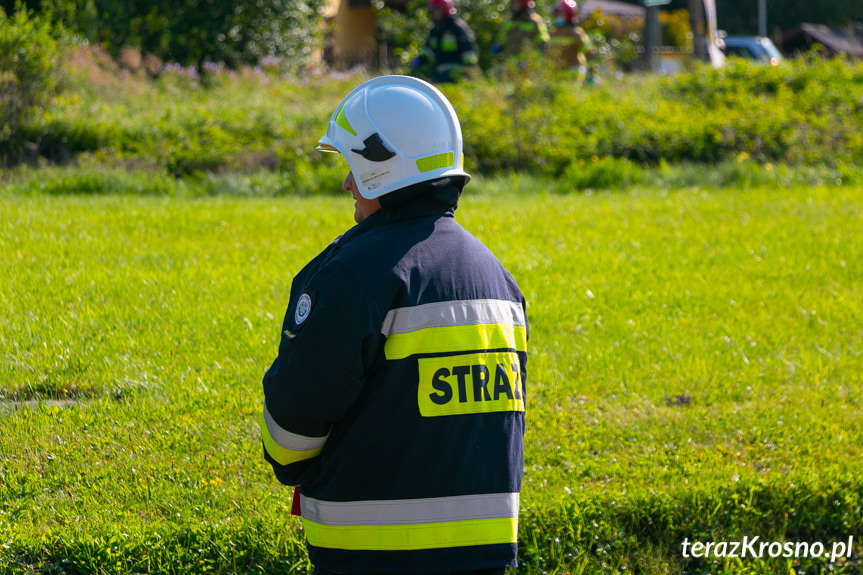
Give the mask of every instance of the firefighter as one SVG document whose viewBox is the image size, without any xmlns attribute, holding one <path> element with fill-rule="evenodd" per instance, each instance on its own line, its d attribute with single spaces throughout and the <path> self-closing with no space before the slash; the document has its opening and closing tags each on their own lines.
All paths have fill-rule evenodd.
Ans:
<svg viewBox="0 0 863 575">
<path fill-rule="evenodd" d="M 550 40 L 552 49 L 556 54 L 561 69 L 578 72 L 579 80 L 583 81 L 588 75 L 588 54 L 591 50 L 591 41 L 588 35 L 579 23 L 579 15 L 578 6 L 575 0 L 560 0 L 553 8 L 552 12 L 554 25 Z"/>
<path fill-rule="evenodd" d="M 433 22 L 433 26 L 429 34 L 421 54 L 412 63 L 412 70 L 426 74 L 433 83 L 454 82 L 471 77 L 478 63 L 478 58 L 475 46 L 475 35 L 466 22 L 458 16 L 453 0 L 429 0 L 428 7 Z"/>
<path fill-rule="evenodd" d="M 535 0 L 511 0 L 511 18 L 504 23 L 499 32 L 497 42 L 492 48 L 493 53 L 500 54 L 507 59 L 511 58 L 520 62 L 530 55 L 545 52 L 549 42 L 549 35 L 542 17 L 535 12 Z"/>
<path fill-rule="evenodd" d="M 351 91 L 336 108 L 317 150 L 341 153 L 350 168 L 342 187 L 355 198 L 354 225 L 299 271 L 293 280 L 277 356 L 263 378 L 264 401 L 262 435 L 265 456 L 280 483 L 299 487 L 299 510 L 315 575 L 390 573 L 467 573 L 497 575 L 516 565 L 517 524 L 523 468 L 523 445 L 528 326 L 525 301 L 515 281 L 487 248 L 453 218 L 463 188 L 471 178 L 463 169 L 462 135 L 458 119 L 449 101 L 430 83 L 409 76 L 386 76 L 369 80 Z"/>
</svg>

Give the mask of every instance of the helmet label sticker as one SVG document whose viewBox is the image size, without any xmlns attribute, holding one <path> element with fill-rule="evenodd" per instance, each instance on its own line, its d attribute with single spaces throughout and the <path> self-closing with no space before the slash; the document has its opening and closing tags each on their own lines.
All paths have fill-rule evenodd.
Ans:
<svg viewBox="0 0 863 575">
<path fill-rule="evenodd" d="M 312 300 L 310 294 L 305 292 L 300 295 L 295 309 L 294 320 L 295 325 L 299 326 L 305 322 L 309 315 L 312 307 Z"/>
<path fill-rule="evenodd" d="M 369 191 L 373 191 L 381 186 L 387 180 L 391 177 L 391 173 L 389 167 L 383 167 L 379 168 L 376 168 L 359 176 L 362 183 Z"/>
</svg>

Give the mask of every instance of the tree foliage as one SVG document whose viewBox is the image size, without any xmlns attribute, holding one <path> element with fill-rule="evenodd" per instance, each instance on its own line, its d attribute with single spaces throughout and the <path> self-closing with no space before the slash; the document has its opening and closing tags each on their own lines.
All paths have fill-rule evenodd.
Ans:
<svg viewBox="0 0 863 575">
<path fill-rule="evenodd" d="M 33 9 L 47 14 L 90 42 L 100 45 L 116 56 L 124 46 L 130 46 L 168 61 L 201 67 L 205 62 L 222 62 L 231 67 L 247 64 L 256 64 L 266 57 L 280 58 L 290 70 L 303 65 L 316 46 L 323 0 L 134 0 L 125 3 L 112 0 L 30 0 L 26 3 Z M 2 0 L 2 4 L 9 4 L 12 0 Z"/>
<path fill-rule="evenodd" d="M 53 28 L 47 20 L 22 8 L 8 16 L 0 7 L 0 159 L 15 150 L 19 128 L 37 108 L 47 103 L 57 90 L 59 78 L 60 43 Z"/>
</svg>

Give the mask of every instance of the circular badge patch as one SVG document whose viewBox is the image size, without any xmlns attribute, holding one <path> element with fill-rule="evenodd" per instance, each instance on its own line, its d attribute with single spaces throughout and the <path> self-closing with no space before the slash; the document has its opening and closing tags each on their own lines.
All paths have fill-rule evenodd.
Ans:
<svg viewBox="0 0 863 575">
<path fill-rule="evenodd" d="M 302 293 L 297 304 L 295 312 L 295 324 L 299 326 L 306 320 L 311 310 L 312 304 L 311 297 L 306 293 Z"/>
</svg>

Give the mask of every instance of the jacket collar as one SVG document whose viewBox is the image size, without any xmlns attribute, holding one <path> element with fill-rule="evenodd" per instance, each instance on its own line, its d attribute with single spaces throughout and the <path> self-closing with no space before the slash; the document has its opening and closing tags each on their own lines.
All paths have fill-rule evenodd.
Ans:
<svg viewBox="0 0 863 575">
<path fill-rule="evenodd" d="M 338 240 L 338 245 L 343 245 L 352 239 L 374 228 L 405 219 L 427 216 L 446 216 L 453 217 L 463 188 L 467 182 L 465 177 L 446 177 L 405 187 L 380 197 L 381 208 L 347 231 Z"/>
</svg>

